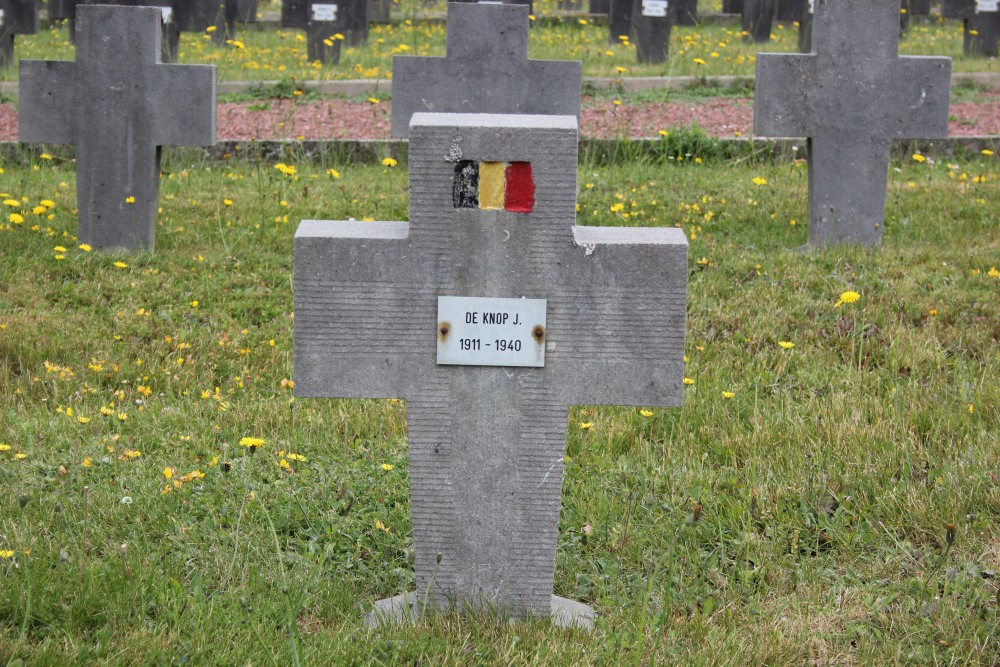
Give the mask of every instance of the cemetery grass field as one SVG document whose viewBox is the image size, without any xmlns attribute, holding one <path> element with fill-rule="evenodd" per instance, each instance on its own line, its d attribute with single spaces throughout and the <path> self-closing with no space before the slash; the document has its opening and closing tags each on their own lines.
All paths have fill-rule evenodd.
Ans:
<svg viewBox="0 0 1000 667">
<path fill-rule="evenodd" d="M 576 407 L 570 413 L 555 593 L 592 604 L 599 615 L 594 634 L 485 617 L 437 616 L 409 626 L 369 631 L 361 622 L 362 606 L 411 587 L 405 405 L 398 401 L 292 400 L 292 235 L 302 218 L 406 219 L 407 167 L 306 161 L 209 163 L 193 151 L 168 153 L 163 166 L 156 254 L 122 255 L 91 252 L 77 244 L 73 165 L 55 155 L 0 162 L 0 374 L 0 665 L 123 664 L 536 664 L 945 664 L 996 665 L 1000 657 L 1000 255 L 999 157 L 987 154 L 892 163 L 884 249 L 806 250 L 806 166 L 800 162 L 721 158 L 710 141 L 694 149 L 678 144 L 667 159 L 602 163 L 584 155 L 579 171 L 581 224 L 682 226 L 691 241 L 685 407 L 681 409 Z"/>
<path fill-rule="evenodd" d="M 414 20 L 407 24 L 373 25 L 368 45 L 356 48 L 343 47 L 340 65 L 323 67 L 307 61 L 305 32 L 241 25 L 230 47 L 218 48 L 210 45 L 208 35 L 186 33 L 181 36 L 180 63 L 217 64 L 219 81 L 358 79 L 390 78 L 393 55 L 445 55 L 445 23 Z M 671 33 L 670 58 L 661 65 L 637 65 L 634 46 L 609 45 L 607 25 L 583 18 L 567 18 L 537 24 L 531 30 L 529 57 L 539 59 L 582 60 L 584 77 L 754 75 L 757 51 L 797 52 L 797 27 L 775 24 L 772 41 L 766 44 L 743 44 L 739 23 L 704 23 L 695 28 L 675 27 Z M 916 20 L 900 42 L 900 54 L 950 56 L 956 72 L 1000 72 L 996 59 L 977 59 L 963 57 L 961 22 L 945 22 Z M 74 51 L 64 26 L 58 25 L 34 35 L 17 37 L 15 58 L 74 60 Z M 16 80 L 16 66 L 0 71 L 1 79 Z"/>
</svg>

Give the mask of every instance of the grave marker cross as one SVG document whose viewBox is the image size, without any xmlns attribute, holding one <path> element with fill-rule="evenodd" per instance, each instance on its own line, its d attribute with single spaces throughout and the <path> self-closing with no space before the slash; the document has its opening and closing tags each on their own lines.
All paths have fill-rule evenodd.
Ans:
<svg viewBox="0 0 1000 667">
<path fill-rule="evenodd" d="M 417 593 L 377 602 L 375 615 L 401 616 L 427 598 L 431 606 L 502 610 L 515 617 L 554 615 L 559 623 L 587 625 L 593 614 L 587 606 L 552 596 L 569 406 L 583 404 L 677 406 L 682 402 L 688 243 L 680 229 L 575 227 L 577 125 L 574 117 L 419 113 L 412 118 L 410 144 L 410 223 L 303 221 L 295 236 L 294 284 L 295 393 L 301 397 L 404 398 L 406 403 Z M 527 348 L 544 347 L 543 365 L 440 365 L 440 346 L 463 343 L 462 325 L 493 306 L 449 318 L 438 311 L 438 298 L 450 296 L 514 301 L 544 299 L 545 326 L 528 324 Z M 507 198 L 494 189 L 506 163 L 508 172 Z M 503 346 L 484 334 L 480 343 L 498 356 Z"/>
<path fill-rule="evenodd" d="M 761 137 L 808 137 L 809 191 L 809 243 L 815 246 L 836 243 L 879 245 L 882 238 L 890 143 L 893 138 L 932 138 L 948 136 L 951 59 L 935 57 L 898 57 L 900 0 L 815 0 L 811 54 L 757 54 L 754 132 Z"/>
<path fill-rule="evenodd" d="M 159 184 L 160 145 L 214 145 L 216 128 L 215 66 L 199 65 L 165 65 L 160 63 L 161 10 L 157 7 L 126 7 L 103 5 L 78 6 L 77 62 L 21 60 L 19 91 L 20 142 L 75 143 L 80 242 L 96 248 L 153 249 Z"/>
<path fill-rule="evenodd" d="M 9 67 L 14 61 L 14 36 L 36 34 L 38 30 L 38 7 L 35 0 L 0 0 L 0 67 Z"/>
<path fill-rule="evenodd" d="M 580 116 L 582 69 L 580 61 L 528 60 L 529 11 L 527 5 L 448 3 L 447 57 L 425 57 L 397 56 L 393 58 L 392 105 L 392 132 L 394 136 L 407 137 L 411 115 L 418 112 L 541 114 Z"/>
</svg>

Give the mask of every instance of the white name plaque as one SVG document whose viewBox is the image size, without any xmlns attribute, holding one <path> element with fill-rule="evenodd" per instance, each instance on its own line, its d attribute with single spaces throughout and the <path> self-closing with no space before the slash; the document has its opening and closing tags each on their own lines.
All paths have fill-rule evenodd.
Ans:
<svg viewBox="0 0 1000 667">
<path fill-rule="evenodd" d="M 312 16 L 311 20 L 316 21 L 332 22 L 337 20 L 338 4 L 312 4 L 311 7 Z"/>
<path fill-rule="evenodd" d="M 641 12 L 642 16 L 647 17 L 667 17 L 668 13 L 668 0 L 643 0 Z"/>
<path fill-rule="evenodd" d="M 164 24 L 168 24 L 172 21 L 173 11 L 172 7 L 161 7 L 162 20 Z"/>
<path fill-rule="evenodd" d="M 518 367 L 544 367 L 546 331 L 546 299 L 456 297 L 438 296 L 437 349 L 437 364 Z"/>
<path fill-rule="evenodd" d="M 811 14 L 815 14 L 815 0 L 809 0 L 808 5 L 808 13 Z"/>
<path fill-rule="evenodd" d="M 4 17 L 4 10 L 2 9 L 0 9 L 0 25 L 3 25 Z"/>
<path fill-rule="evenodd" d="M 1000 9 L 1000 0 L 977 0 L 976 7 L 976 13 L 997 13 Z"/>
</svg>

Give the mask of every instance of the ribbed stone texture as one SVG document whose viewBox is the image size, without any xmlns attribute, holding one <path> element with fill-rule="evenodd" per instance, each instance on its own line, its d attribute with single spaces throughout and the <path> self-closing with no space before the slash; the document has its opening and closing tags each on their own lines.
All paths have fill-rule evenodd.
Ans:
<svg viewBox="0 0 1000 667">
<path fill-rule="evenodd" d="M 809 243 L 818 246 L 839 243 L 877 246 L 882 242 L 890 142 L 896 138 L 945 138 L 948 132 L 951 59 L 936 57 L 898 57 L 900 0 L 815 0 L 811 54 L 757 54 L 754 132 L 763 137 L 808 137 L 809 176 Z"/>
<path fill-rule="evenodd" d="M 582 68 L 580 61 L 528 60 L 528 7 L 524 5 L 450 3 L 448 7 L 447 57 L 394 56 L 393 61 L 392 132 L 397 137 L 408 136 L 410 118 L 417 112 L 532 114 L 580 116 Z"/>
<path fill-rule="evenodd" d="M 216 136 L 215 66 L 204 65 L 165 65 L 160 63 L 161 9 L 156 7 L 127 7 L 103 5 L 79 5 L 77 12 L 77 62 L 21 60 L 19 84 L 19 141 L 75 145 L 79 231 L 79 241 L 98 249 L 153 249 L 159 185 L 160 145 L 199 146 L 214 145 Z"/>
<path fill-rule="evenodd" d="M 302 221 L 294 241 L 294 344 L 295 392 L 298 397 L 405 398 L 409 438 L 410 486 L 417 588 L 415 596 L 401 596 L 377 603 L 375 615 L 401 617 L 426 598 L 433 609 L 490 609 L 516 617 L 553 615 L 558 623 L 588 626 L 593 616 L 588 607 L 552 596 L 569 406 L 580 404 L 680 406 L 682 400 L 688 243 L 680 229 L 596 228 L 575 226 L 577 143 L 576 118 L 563 116 L 417 114 L 412 119 L 410 143 L 410 222 Z M 546 299 L 547 307 L 544 368 L 437 365 L 437 296 Z M 472 189 L 466 166 L 493 162 L 530 164 L 535 189 L 531 213 L 464 207 L 456 196 L 456 178 Z"/>
</svg>

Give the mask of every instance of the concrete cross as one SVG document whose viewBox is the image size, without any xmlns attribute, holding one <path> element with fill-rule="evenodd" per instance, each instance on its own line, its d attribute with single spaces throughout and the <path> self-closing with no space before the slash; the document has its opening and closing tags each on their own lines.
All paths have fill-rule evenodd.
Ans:
<svg viewBox="0 0 1000 667">
<path fill-rule="evenodd" d="M 676 17 L 683 11 L 678 9 L 675 0 L 633 0 L 631 17 L 638 63 L 660 64 L 666 61 L 669 49 L 671 31 Z"/>
<path fill-rule="evenodd" d="M 837 243 L 880 245 L 882 237 L 890 142 L 895 138 L 946 138 L 948 129 L 951 60 L 945 57 L 898 57 L 900 0 L 815 0 L 811 54 L 757 54 L 754 130 L 759 137 L 808 137 L 809 189 L 809 243 L 816 246 Z"/>
<path fill-rule="evenodd" d="M 8 67 L 14 63 L 14 36 L 36 34 L 38 30 L 38 7 L 35 0 L 0 0 L 0 67 Z"/>
<path fill-rule="evenodd" d="M 45 61 L 20 61 L 19 104 L 20 141 L 75 144 L 80 241 L 96 248 L 153 249 L 158 198 L 160 147 L 166 145 L 206 146 L 214 144 L 216 133 L 215 66 L 160 64 L 161 9 L 157 7 L 125 7 L 102 5 L 78 6 L 77 62 Z"/>
<path fill-rule="evenodd" d="M 404 398 L 407 402 L 411 502 L 417 591 L 376 603 L 375 618 L 401 616 L 427 598 L 432 608 L 467 607 L 504 611 L 515 617 L 554 615 L 558 623 L 588 625 L 593 614 L 587 606 L 552 596 L 568 409 L 577 404 L 678 406 L 682 400 L 688 243 L 680 229 L 575 227 L 578 132 L 575 117 L 420 113 L 413 116 L 410 140 L 410 223 L 302 221 L 294 241 L 294 340 L 295 390 L 298 397 Z M 511 323 L 528 306 L 541 308 L 512 333 L 494 313 L 512 308 Z M 477 304 L 449 314 L 444 305 L 452 297 L 469 297 Z"/>
<path fill-rule="evenodd" d="M 447 57 L 393 57 L 392 132 L 394 136 L 407 137 L 410 119 L 415 112 L 448 112 L 565 115 L 580 116 L 582 69 L 579 61 L 545 61 L 528 59 L 528 7 L 521 5 L 450 3 L 448 8 Z"/>
</svg>

